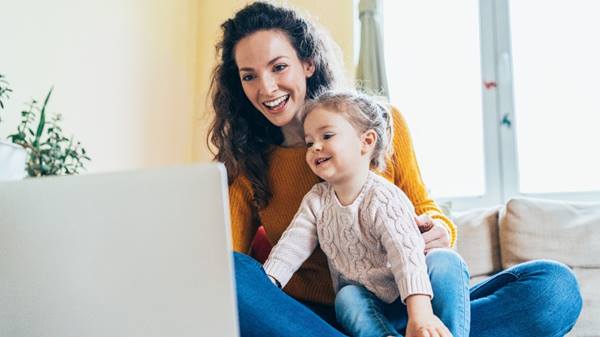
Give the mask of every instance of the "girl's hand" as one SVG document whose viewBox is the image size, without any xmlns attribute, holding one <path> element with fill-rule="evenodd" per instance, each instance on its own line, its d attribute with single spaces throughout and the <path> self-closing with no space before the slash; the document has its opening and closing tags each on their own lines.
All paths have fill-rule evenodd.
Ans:
<svg viewBox="0 0 600 337">
<path fill-rule="evenodd" d="M 423 238 L 425 242 L 425 255 L 431 250 L 435 248 L 450 248 L 450 237 L 449 233 L 444 224 L 442 220 L 433 219 L 427 214 L 423 214 L 415 218 L 420 231 L 423 235 Z"/>
<path fill-rule="evenodd" d="M 416 319 L 409 318 L 408 324 L 406 330 L 406 337 L 452 337 L 452 335 L 445 325 L 441 321 L 437 316 L 432 314 L 427 317 L 420 317 Z"/>
<path fill-rule="evenodd" d="M 408 317 L 408 322 L 405 337 L 452 337 L 451 333 L 439 318 L 434 314 L 431 306 L 430 297 L 426 295 L 415 294 L 407 297 L 406 301 Z"/>
</svg>

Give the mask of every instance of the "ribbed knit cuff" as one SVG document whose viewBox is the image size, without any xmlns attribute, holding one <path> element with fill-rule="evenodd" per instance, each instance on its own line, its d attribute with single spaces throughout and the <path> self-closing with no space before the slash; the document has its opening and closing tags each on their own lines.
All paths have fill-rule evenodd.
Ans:
<svg viewBox="0 0 600 337">
<path fill-rule="evenodd" d="M 268 259 L 263 266 L 264 269 L 267 275 L 269 275 L 273 277 L 280 283 L 282 288 L 285 287 L 293 275 L 293 270 L 285 263 L 279 260 L 273 259 Z"/>
<path fill-rule="evenodd" d="M 398 284 L 401 299 L 403 304 L 405 304 L 405 301 L 408 296 L 419 294 L 422 295 L 429 295 L 433 300 L 433 293 L 429 277 L 427 271 L 421 271 L 419 272 L 415 272 L 408 275 L 403 279 L 397 281 L 397 286 Z"/>
<path fill-rule="evenodd" d="M 452 222 L 452 220 L 448 218 L 445 214 L 436 212 L 428 212 L 428 213 L 432 218 L 432 219 L 441 221 L 443 224 L 443 228 L 448 232 L 450 243 L 450 248 L 453 248 L 455 246 L 456 242 L 457 233 L 456 232 L 456 227 Z"/>
</svg>

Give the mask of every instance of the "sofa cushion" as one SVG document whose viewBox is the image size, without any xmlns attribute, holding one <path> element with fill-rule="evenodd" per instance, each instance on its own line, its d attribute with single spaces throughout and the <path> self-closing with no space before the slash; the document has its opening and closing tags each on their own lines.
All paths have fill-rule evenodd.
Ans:
<svg viewBox="0 0 600 337">
<path fill-rule="evenodd" d="M 600 217 L 600 203 L 572 203 L 526 198 L 516 198 L 508 201 L 505 208 L 500 213 L 499 227 L 502 267 L 506 268 L 522 262 L 534 259 L 546 258 L 562 262 L 571 267 L 594 268 L 600 267 Z"/>
<path fill-rule="evenodd" d="M 466 212 L 453 214 L 453 219 L 457 227 L 458 236 L 456 244 L 456 248 L 459 253 L 465 260 L 469 268 L 471 277 L 475 277 L 492 274 L 500 270 L 501 265 L 498 236 L 498 214 L 501 206 L 491 208 L 471 210 Z"/>
<path fill-rule="evenodd" d="M 574 328 L 567 336 L 571 337 L 598 336 L 600 331 L 600 323 L 597 318 L 600 317 L 600 291 L 598 291 L 598 282 L 600 282 L 600 270 L 595 268 L 590 269 L 574 268 L 573 270 L 579 283 L 584 303 L 582 311 Z"/>
</svg>

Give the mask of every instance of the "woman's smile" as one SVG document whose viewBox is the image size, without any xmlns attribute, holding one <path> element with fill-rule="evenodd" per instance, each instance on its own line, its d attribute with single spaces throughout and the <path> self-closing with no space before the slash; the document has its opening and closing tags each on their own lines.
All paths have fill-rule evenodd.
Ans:
<svg viewBox="0 0 600 337">
<path fill-rule="evenodd" d="M 285 110 L 285 109 L 289 100 L 290 96 L 291 95 L 287 94 L 274 99 L 262 102 L 262 105 L 271 113 L 279 113 Z"/>
</svg>

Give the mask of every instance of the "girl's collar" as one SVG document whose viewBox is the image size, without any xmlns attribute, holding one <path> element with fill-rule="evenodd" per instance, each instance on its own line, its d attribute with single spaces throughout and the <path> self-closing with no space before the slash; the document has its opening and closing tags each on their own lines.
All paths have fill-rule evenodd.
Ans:
<svg viewBox="0 0 600 337">
<path fill-rule="evenodd" d="M 360 191 L 356 198 L 352 202 L 352 203 L 348 205 L 343 205 L 338 198 L 333 187 L 329 185 L 330 192 L 336 206 L 343 209 L 348 209 L 353 208 L 360 204 L 365 195 L 367 190 L 369 189 L 373 182 L 375 174 L 370 170 L 367 175 L 367 178 Z"/>
</svg>

